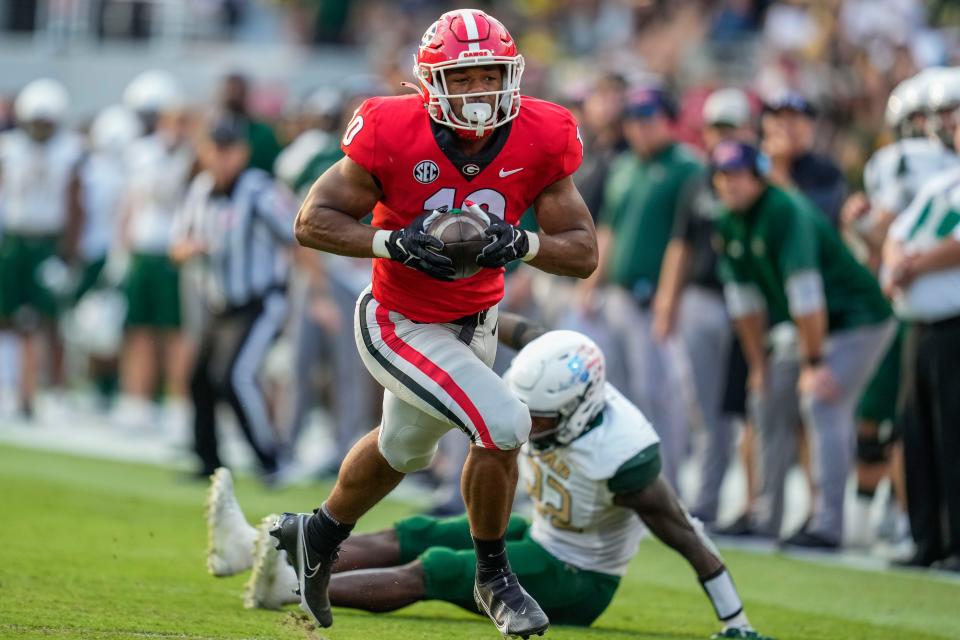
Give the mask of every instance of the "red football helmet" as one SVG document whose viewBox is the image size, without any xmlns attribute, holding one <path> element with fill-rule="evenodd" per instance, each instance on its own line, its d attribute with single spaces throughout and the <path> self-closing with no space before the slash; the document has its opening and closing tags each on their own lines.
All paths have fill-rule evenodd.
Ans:
<svg viewBox="0 0 960 640">
<path fill-rule="evenodd" d="M 519 55 L 514 41 L 502 23 L 482 11 L 474 9 L 464 9 L 445 13 L 426 30 L 419 47 L 414 71 L 421 86 L 424 103 L 432 120 L 457 130 L 460 135 L 479 138 L 516 117 L 520 107 L 520 81 L 524 66 L 523 56 Z M 498 91 L 464 94 L 449 94 L 444 73 L 450 69 L 490 65 L 503 65 L 503 87 Z M 488 95 L 496 97 L 493 109 L 486 103 L 467 102 L 467 98 Z M 453 99 L 464 100 L 463 118 L 459 117 L 450 106 Z"/>
</svg>

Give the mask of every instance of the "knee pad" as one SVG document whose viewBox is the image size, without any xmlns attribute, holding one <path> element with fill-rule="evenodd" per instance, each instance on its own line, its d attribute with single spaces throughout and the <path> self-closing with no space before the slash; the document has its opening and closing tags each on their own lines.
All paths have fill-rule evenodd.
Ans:
<svg viewBox="0 0 960 640">
<path fill-rule="evenodd" d="M 437 451 L 439 439 L 414 425 L 410 425 L 388 430 L 382 428 L 378 442 L 378 449 L 390 466 L 398 472 L 408 474 L 424 469 L 430 465 Z"/>
<path fill-rule="evenodd" d="M 520 447 L 527 442 L 532 427 L 532 423 L 529 411 L 523 403 L 516 399 L 511 397 L 509 402 L 505 401 L 497 409 L 497 413 L 487 424 L 490 435 L 497 448 L 501 450 L 512 450 Z"/>
<path fill-rule="evenodd" d="M 858 461 L 867 464 L 879 464 L 887 461 L 887 456 L 886 445 L 881 440 L 879 433 L 875 433 L 869 436 L 858 436 L 856 452 Z"/>
</svg>

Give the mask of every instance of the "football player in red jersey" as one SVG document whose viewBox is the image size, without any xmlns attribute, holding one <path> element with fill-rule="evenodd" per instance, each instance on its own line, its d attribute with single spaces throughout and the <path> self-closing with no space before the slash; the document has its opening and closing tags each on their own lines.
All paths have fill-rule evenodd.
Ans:
<svg viewBox="0 0 960 640">
<path fill-rule="evenodd" d="M 582 145 L 573 116 L 559 105 L 519 95 L 523 61 L 503 24 L 480 10 L 446 12 L 424 34 L 416 59 L 419 94 L 371 99 L 362 104 L 345 130 L 341 146 L 347 156 L 317 179 L 298 215 L 295 232 L 301 245 L 341 255 L 376 258 L 371 287 L 358 299 L 355 334 L 362 360 L 385 389 L 381 429 L 358 442 L 344 461 L 334 490 L 314 514 L 283 514 L 272 533 L 297 566 L 302 608 L 325 627 L 332 623 L 327 589 L 335 552 L 360 517 L 385 496 L 409 473 L 429 466 L 442 435 L 454 426 L 465 432 L 472 444 L 462 475 L 462 486 L 477 554 L 475 600 L 503 634 L 524 637 L 544 632 L 550 623 L 538 604 L 521 588 L 507 561 L 504 538 L 517 480 L 517 455 L 531 428 L 530 413 L 490 368 L 496 352 L 497 304 L 503 295 L 504 264 L 521 259 L 549 273 L 585 278 L 597 267 L 596 237 L 591 217 L 570 177 L 582 160 Z M 485 232 L 490 241 L 476 261 L 484 268 L 471 277 L 453 280 L 452 261 L 438 253 L 443 243 L 424 232 L 424 221 L 434 210 L 481 206 L 492 222 Z M 535 235 L 515 226 L 528 207 L 534 206 L 541 232 Z M 358 222 L 372 210 L 372 227 Z"/>
</svg>

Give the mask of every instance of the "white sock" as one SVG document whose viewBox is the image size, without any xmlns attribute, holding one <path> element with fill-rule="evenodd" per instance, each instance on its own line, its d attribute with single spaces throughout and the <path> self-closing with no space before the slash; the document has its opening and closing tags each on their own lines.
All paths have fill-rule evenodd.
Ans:
<svg viewBox="0 0 960 640">
<path fill-rule="evenodd" d="M 746 615 L 742 610 L 741 612 L 732 618 L 724 622 L 724 629 L 733 628 L 744 630 L 753 630 Z"/>
<path fill-rule="evenodd" d="M 743 605 L 729 572 L 724 567 L 715 575 L 701 582 L 703 587 L 711 601 L 718 619 L 728 624 L 730 620 L 734 620 L 743 615 Z"/>
</svg>

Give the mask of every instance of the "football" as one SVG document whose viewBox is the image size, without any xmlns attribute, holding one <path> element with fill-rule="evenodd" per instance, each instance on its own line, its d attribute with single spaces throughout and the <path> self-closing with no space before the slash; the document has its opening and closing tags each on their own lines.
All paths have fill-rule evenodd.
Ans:
<svg viewBox="0 0 960 640">
<path fill-rule="evenodd" d="M 427 225 L 426 232 L 444 243 L 442 254 L 450 258 L 456 272 L 453 278 L 458 279 L 469 277 L 479 272 L 481 268 L 476 262 L 477 257 L 489 242 L 484 233 L 489 221 L 483 216 L 466 209 L 454 209 L 449 211 L 438 213 Z"/>
</svg>

